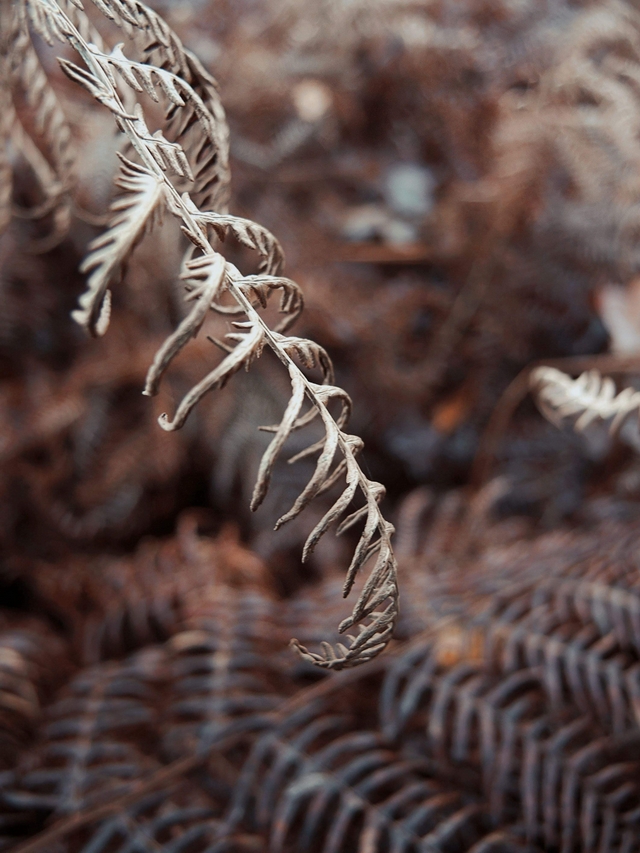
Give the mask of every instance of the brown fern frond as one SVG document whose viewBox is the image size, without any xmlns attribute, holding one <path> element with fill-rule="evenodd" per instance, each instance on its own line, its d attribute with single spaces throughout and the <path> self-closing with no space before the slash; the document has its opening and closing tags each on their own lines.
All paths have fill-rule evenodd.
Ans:
<svg viewBox="0 0 640 853">
<path fill-rule="evenodd" d="M 47 814 L 72 814 L 85 807 L 131 789 L 139 777 L 157 764 L 152 756 L 156 743 L 157 708 L 160 682 L 164 674 L 161 649 L 149 648 L 124 662 L 99 665 L 85 670 L 70 682 L 63 694 L 48 710 L 46 723 L 41 730 L 41 745 L 25 755 L 15 774 L 14 784 L 3 795 L 3 800 L 12 807 Z"/>
<path fill-rule="evenodd" d="M 64 642 L 41 624 L 29 619 L 24 625 L 6 626 L 0 633 L 0 768 L 10 767 L 15 763 L 19 750 L 26 745 L 40 721 L 43 700 L 70 670 L 70 663 Z"/>
<path fill-rule="evenodd" d="M 132 849 L 157 853 L 260 853 L 264 849 L 262 839 L 258 836 L 241 833 L 225 834 L 223 824 L 216 816 L 215 804 L 196 786 L 182 782 L 175 790 L 168 789 L 141 797 L 121 812 L 99 823 L 87 832 L 88 838 L 82 845 L 69 844 L 66 849 L 95 853 L 126 853 Z"/>
<path fill-rule="evenodd" d="M 411 740 L 412 748 L 449 766 L 470 767 L 481 770 L 480 788 L 491 804 L 491 815 L 498 821 L 523 821 L 529 838 L 568 851 L 622 848 L 640 837 L 638 770 L 640 766 L 640 736 L 636 728 L 621 734 L 612 735 L 591 718 L 568 706 L 554 711 L 548 705 L 541 668 L 519 669 L 504 677 L 478 659 L 446 664 L 446 651 L 435 642 L 413 650 L 391 668 L 381 694 L 381 721 L 388 736 L 395 737 L 417 725 L 427 736 Z"/>
<path fill-rule="evenodd" d="M 327 714 L 316 717 L 306 709 L 285 720 L 258 740 L 242 771 L 228 818 L 228 825 L 234 827 L 244 822 L 269 834 L 270 850 L 276 853 L 290 848 L 338 853 L 352 851 L 379 853 L 388 849 L 411 853 L 422 850 L 453 851 L 481 850 L 492 851 L 515 851 L 525 848 L 508 829 L 495 833 L 480 801 L 433 777 L 429 762 L 407 757 L 395 751 L 375 732 L 355 731 L 345 718 Z"/>
</svg>

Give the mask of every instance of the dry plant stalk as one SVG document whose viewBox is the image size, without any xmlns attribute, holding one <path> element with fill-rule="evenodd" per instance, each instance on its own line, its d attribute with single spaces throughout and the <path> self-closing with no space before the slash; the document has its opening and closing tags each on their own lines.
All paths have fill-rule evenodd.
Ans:
<svg viewBox="0 0 640 853">
<path fill-rule="evenodd" d="M 546 418 L 556 426 L 561 427 L 564 421 L 571 418 L 577 418 L 573 425 L 577 432 L 585 431 L 594 421 L 610 421 L 609 430 L 612 435 L 619 432 L 628 416 L 632 413 L 640 411 L 640 393 L 629 386 L 617 394 L 614 381 L 609 377 L 604 377 L 596 370 L 585 371 L 576 379 L 553 367 L 540 367 L 532 371 L 530 378 L 530 385 L 540 409 Z"/>
<path fill-rule="evenodd" d="M 265 228 L 226 213 L 228 170 L 227 126 L 215 82 L 157 14 L 137 0 L 92 0 L 100 12 L 127 36 L 127 50 L 138 51 L 143 61 L 128 58 L 124 43 L 108 49 L 78 0 L 23 0 L 5 4 L 3 30 L 10 82 L 32 90 L 28 100 L 46 157 L 48 172 L 31 164 L 51 208 L 66 209 L 73 181 L 68 128 L 54 92 L 39 61 L 30 35 L 34 31 L 51 45 L 57 40 L 74 48 L 84 66 L 59 57 L 61 69 L 109 111 L 128 146 L 115 184 L 124 192 L 114 201 L 109 226 L 92 244 L 81 269 L 90 275 L 74 318 L 94 336 L 105 333 L 110 319 L 110 288 L 142 236 L 152 230 L 166 211 L 178 219 L 190 245 L 184 256 L 182 276 L 192 308 L 159 349 L 148 372 L 144 394 L 154 395 L 174 358 L 201 329 L 210 310 L 233 318 L 233 331 L 217 344 L 225 353 L 220 363 L 185 396 L 172 418 L 164 414 L 159 421 L 164 430 L 178 430 L 204 394 L 223 385 L 240 368 L 248 369 L 268 346 L 289 372 L 292 395 L 279 425 L 265 428 L 275 434 L 261 461 L 251 506 L 255 511 L 266 495 L 274 464 L 293 431 L 320 420 L 325 436 L 289 461 L 319 453 L 314 474 L 289 511 L 278 520 L 277 527 L 296 517 L 314 498 L 343 482 L 342 493 L 309 535 L 302 554 L 305 561 L 323 534 L 336 523 L 338 535 L 364 520 L 364 526 L 343 586 L 347 597 L 359 573 L 372 557 L 376 560 L 350 616 L 338 626 L 341 634 L 355 627 L 358 633 L 347 634 L 348 645 L 323 643 L 319 654 L 291 641 L 304 658 L 324 668 L 339 669 L 368 661 L 385 647 L 391 636 L 399 608 L 396 563 L 390 540 L 393 530 L 378 508 L 386 490 L 366 477 L 355 458 L 363 442 L 344 431 L 352 404 L 346 392 L 335 385 L 332 365 L 326 352 L 312 341 L 285 334 L 303 308 L 302 294 L 295 283 L 279 274 L 283 259 L 278 241 Z M 261 256 L 260 274 L 245 276 L 216 250 L 213 240 L 229 233 Z M 164 108 L 164 128 L 151 133 L 139 96 L 146 96 Z M 279 309 L 284 319 L 272 329 L 260 314 L 275 290 L 281 291 Z M 0 126 L 6 144 L 25 134 L 17 118 Z M 312 382 L 299 366 L 321 370 L 321 382 Z M 358 493 L 364 500 L 364 507 L 348 512 Z M 8 200 L 5 192 L 0 220 L 7 219 Z M 329 404 L 340 406 L 337 418 L 330 413 Z"/>
</svg>

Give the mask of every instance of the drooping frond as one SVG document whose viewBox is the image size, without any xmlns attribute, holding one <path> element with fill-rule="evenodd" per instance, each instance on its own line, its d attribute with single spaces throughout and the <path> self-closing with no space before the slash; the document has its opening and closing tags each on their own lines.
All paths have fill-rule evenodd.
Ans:
<svg viewBox="0 0 640 853">
<path fill-rule="evenodd" d="M 296 517 L 314 499 L 342 483 L 342 492 L 310 533 L 303 552 L 303 561 L 333 524 L 339 534 L 362 522 L 363 528 L 343 587 L 346 598 L 360 573 L 372 563 L 351 615 L 340 623 L 339 632 L 347 633 L 347 644 L 324 644 L 319 655 L 296 645 L 303 656 L 325 668 L 338 669 L 367 661 L 388 644 L 398 614 L 398 593 L 395 558 L 389 541 L 394 529 L 383 517 L 379 507 L 385 488 L 365 476 L 355 458 L 363 442 L 344 431 L 352 404 L 347 394 L 334 384 L 332 367 L 326 352 L 312 342 L 283 334 L 302 309 L 302 296 L 294 283 L 277 275 L 282 259 L 281 248 L 269 232 L 245 220 L 226 216 L 222 195 L 226 180 L 226 127 L 213 82 L 157 15 L 137 0 L 95 0 L 100 11 L 135 40 L 138 35 L 146 63 L 128 59 L 119 45 L 108 53 L 87 41 L 61 5 L 49 0 L 47 27 L 65 38 L 80 55 L 85 68 L 60 58 L 61 69 L 110 111 L 140 164 L 123 158 L 123 172 L 117 183 L 128 192 L 113 204 L 115 215 L 108 230 L 93 242 L 81 270 L 92 273 L 74 318 L 98 335 L 105 331 L 109 316 L 109 284 L 159 210 L 165 207 L 182 222 L 182 229 L 192 245 L 185 259 L 185 286 L 194 307 L 160 349 L 147 375 L 146 394 L 154 394 L 166 369 L 188 341 L 200 331 L 208 312 L 238 316 L 220 346 L 226 354 L 220 363 L 185 395 L 173 418 L 162 416 L 159 424 L 168 431 L 178 429 L 204 394 L 221 387 L 241 367 L 248 368 L 267 345 L 287 369 L 293 393 L 260 466 L 251 506 L 255 510 L 264 499 L 275 462 L 293 432 L 315 421 L 325 435 L 291 460 L 318 454 L 314 473 L 290 509 L 279 518 L 278 526 Z M 220 256 L 208 238 L 211 230 L 218 239 L 231 230 L 240 242 L 261 254 L 263 274 L 247 277 Z M 160 130 L 150 133 L 141 103 L 126 109 L 115 75 L 137 96 L 143 93 L 157 101 L 160 93 L 169 102 L 166 131 L 172 128 L 173 143 Z M 275 290 L 280 290 L 282 321 L 273 330 L 260 313 Z M 222 210 L 200 210 L 207 192 L 214 193 Z M 172 175 L 192 182 L 191 193 L 180 192 Z M 320 369 L 321 382 L 313 382 L 302 370 Z M 201 132 L 195 144 L 188 135 L 197 124 Z M 338 408 L 337 417 L 330 413 L 329 406 Z"/>
<path fill-rule="evenodd" d="M 587 371 L 574 380 L 560 370 L 548 367 L 541 367 L 532 371 L 530 383 L 538 404 L 545 417 L 557 426 L 561 426 L 563 421 L 571 419 L 576 430 L 583 431 L 592 423 L 596 421 L 610 422 L 609 427 L 611 433 L 619 432 L 627 417 L 640 408 L 640 393 L 633 388 L 626 388 L 616 395 L 616 386 L 610 377 L 602 377 L 597 370 Z"/>
</svg>

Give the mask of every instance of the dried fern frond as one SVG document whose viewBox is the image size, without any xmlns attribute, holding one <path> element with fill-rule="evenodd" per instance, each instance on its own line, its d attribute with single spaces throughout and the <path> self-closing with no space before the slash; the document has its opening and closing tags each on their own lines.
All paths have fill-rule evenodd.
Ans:
<svg viewBox="0 0 640 853">
<path fill-rule="evenodd" d="M 16 154 L 27 160 L 39 182 L 45 201 L 26 214 L 35 218 L 54 211 L 54 232 L 46 243 L 49 247 L 64 235 L 70 223 L 70 194 L 74 181 L 74 149 L 70 127 L 55 91 L 50 83 L 33 44 L 29 30 L 29 13 L 26 3 L 4 4 L 1 15 L 3 64 L 0 68 L 6 113 L 2 118 L 8 132 L 2 138 L 6 156 L 7 144 L 10 140 Z M 44 158 L 23 128 L 23 121 L 29 122 L 46 153 Z M 17 115 L 16 108 L 18 104 L 21 117 Z"/>
<path fill-rule="evenodd" d="M 202 173 L 191 167 L 193 148 L 179 135 L 170 143 L 161 132 L 149 133 L 141 104 L 128 112 L 116 86 L 114 68 L 132 90 L 156 97 L 156 82 L 171 104 L 172 121 L 188 106 L 185 121 L 211 127 L 225 127 L 212 86 L 164 24 L 138 0 L 99 0 L 97 8 L 132 36 L 140 32 L 148 57 L 159 56 L 155 67 L 128 59 L 120 47 L 107 54 L 88 43 L 60 4 L 47 0 L 58 30 L 82 58 L 85 68 L 61 59 L 63 70 L 111 112 L 119 129 L 125 134 L 139 166 L 129 165 L 123 189 L 134 196 L 116 201 L 118 213 L 110 230 L 98 240 L 85 265 L 95 268 L 76 317 L 95 333 L 104 332 L 108 319 L 107 285 L 160 205 L 181 220 L 183 232 L 192 244 L 185 261 L 188 296 L 194 304 L 190 313 L 157 354 L 148 376 L 147 393 L 154 393 L 165 370 L 191 337 L 199 332 L 209 309 L 228 315 L 230 308 L 219 301 L 224 293 L 235 303 L 231 312 L 239 314 L 221 347 L 228 354 L 181 402 L 173 419 L 162 417 L 161 424 L 167 431 L 179 428 L 204 393 L 221 386 L 241 367 L 248 368 L 267 345 L 287 368 L 293 394 L 261 463 L 252 503 L 255 510 L 265 496 L 274 464 L 292 432 L 315 420 L 320 422 L 326 438 L 297 455 L 296 459 L 319 452 L 315 473 L 290 510 L 281 516 L 278 526 L 298 515 L 314 498 L 345 480 L 342 493 L 311 533 L 302 556 L 306 559 L 322 535 L 335 523 L 340 534 L 362 520 L 364 528 L 347 574 L 343 595 L 348 595 L 358 575 L 370 560 L 376 560 L 350 617 L 341 622 L 340 633 L 357 627 L 358 635 L 347 635 L 349 644 L 325 645 L 319 655 L 297 646 L 301 654 L 321 666 L 336 669 L 366 661 L 383 649 L 390 638 L 397 615 L 398 597 L 396 564 L 390 542 L 393 527 L 382 517 L 379 507 L 385 489 L 365 476 L 355 458 L 363 442 L 343 431 L 352 404 L 344 391 L 334 385 L 329 359 L 323 349 L 303 338 L 287 337 L 282 333 L 301 310 L 302 303 L 297 286 L 285 279 L 267 275 L 246 278 L 220 255 L 208 239 L 208 226 L 219 234 L 230 227 L 242 242 L 261 252 L 267 268 L 277 270 L 282 257 L 276 241 L 263 230 L 242 220 L 216 218 L 225 211 L 202 211 L 197 202 L 204 188 L 198 182 Z M 280 307 L 286 318 L 277 329 L 271 329 L 258 311 L 275 288 L 283 291 Z M 205 141 L 208 155 L 224 170 L 226 131 L 218 130 L 216 140 L 210 135 Z M 321 384 L 310 381 L 297 363 L 306 369 L 321 368 Z M 191 182 L 191 194 L 182 192 L 172 174 Z M 222 185 L 223 173 L 205 171 L 208 182 Z M 352 512 L 351 504 L 358 493 L 366 505 Z M 330 404 L 341 409 L 336 419 L 329 412 Z M 208 100 L 196 93 L 196 85 L 208 94 Z M 196 163 L 203 149 L 196 146 Z"/>
<path fill-rule="evenodd" d="M 164 743 L 169 755 L 177 756 L 209 753 L 216 742 L 232 734 L 258 732 L 270 726 L 275 711 L 293 687 L 286 677 L 285 667 L 272 652 L 265 651 L 263 643 L 252 642 L 243 636 L 243 625 L 227 614 L 227 618 L 221 618 L 208 629 L 186 630 L 175 635 L 169 643 L 171 687 L 168 696 L 167 728 Z M 239 617 L 250 619 L 253 614 L 250 607 L 240 608 Z"/>
<path fill-rule="evenodd" d="M 434 778 L 429 761 L 406 757 L 395 751 L 376 732 L 354 731 L 345 718 L 327 714 L 315 717 L 307 709 L 285 720 L 273 731 L 265 734 L 258 740 L 243 769 L 229 814 L 228 823 L 233 828 L 243 821 L 269 834 L 269 849 L 274 853 L 290 849 L 343 853 L 347 851 L 374 853 L 391 850 L 401 853 L 469 851 L 473 850 L 514 852 L 525 848 L 507 828 L 495 833 L 480 800 Z"/>
<path fill-rule="evenodd" d="M 640 768 L 640 735 L 636 729 L 613 736 L 587 716 L 568 706 L 555 711 L 548 707 L 540 668 L 520 669 L 504 677 L 479 661 L 468 661 L 447 665 L 437 644 L 430 643 L 400 659 L 390 670 L 382 694 L 381 714 L 385 732 L 396 737 L 417 724 L 425 734 L 411 739 L 412 751 L 431 756 L 445 766 L 478 768 L 481 772 L 480 789 L 491 805 L 491 814 L 496 821 L 523 821 L 529 838 L 566 851 L 622 850 L 640 840 L 638 772 Z"/>
<path fill-rule="evenodd" d="M 150 648 L 124 662 L 99 665 L 85 670 L 72 680 L 61 697 L 48 710 L 46 723 L 41 730 L 42 742 L 38 748 L 24 756 L 12 787 L 3 793 L 3 800 L 15 808 L 44 813 L 70 814 L 115 795 L 130 790 L 136 779 L 158 765 L 152 755 L 156 742 L 158 687 L 163 674 L 161 650 Z"/>
<path fill-rule="evenodd" d="M 90 830 L 88 841 L 80 847 L 68 846 L 69 853 L 76 850 L 80 853 L 127 853 L 131 850 L 170 853 L 263 853 L 263 840 L 257 836 L 241 833 L 225 834 L 221 821 L 216 819 L 216 806 L 196 785 L 189 785 L 182 782 L 177 791 L 165 790 L 150 794 L 140 798 L 126 809 L 102 822 Z"/>
<path fill-rule="evenodd" d="M 575 380 L 558 369 L 547 367 L 540 367 L 531 372 L 530 385 L 541 411 L 549 421 L 557 426 L 562 426 L 563 420 L 574 419 L 573 426 L 578 431 L 582 431 L 595 421 L 610 421 L 609 429 L 612 434 L 620 431 L 627 417 L 640 409 L 640 393 L 632 388 L 626 388 L 617 395 L 615 384 L 610 377 L 602 377 L 598 371 L 594 370 L 583 373 Z"/>
<path fill-rule="evenodd" d="M 19 749 L 24 747 L 40 721 L 43 697 L 69 670 L 65 644 L 42 625 L 28 623 L 22 626 L 8 627 L 0 633 L 0 768 L 13 765 Z"/>
</svg>

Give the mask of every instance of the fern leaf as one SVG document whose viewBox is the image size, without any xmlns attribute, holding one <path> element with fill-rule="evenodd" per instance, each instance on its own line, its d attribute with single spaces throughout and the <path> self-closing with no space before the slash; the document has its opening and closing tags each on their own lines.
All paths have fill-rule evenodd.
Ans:
<svg viewBox="0 0 640 853">
<path fill-rule="evenodd" d="M 72 313 L 75 320 L 86 327 L 94 334 L 103 334 L 108 324 L 110 301 L 108 287 L 139 240 L 153 226 L 165 197 L 163 183 L 158 176 L 149 170 L 135 164 L 120 155 L 122 171 L 116 185 L 126 191 L 126 195 L 119 197 L 111 206 L 114 215 L 106 232 L 91 243 L 89 255 L 85 259 L 81 267 L 81 272 L 90 272 L 86 290 L 79 299 L 80 308 Z"/>
<path fill-rule="evenodd" d="M 382 718 L 386 733 L 393 738 L 419 725 L 426 738 L 411 741 L 420 754 L 425 751 L 446 765 L 477 767 L 481 772 L 481 791 L 491 804 L 491 814 L 496 821 L 524 821 L 529 838 L 566 850 L 606 849 L 607 834 L 633 836 L 637 810 L 640 805 L 640 735 L 636 729 L 612 736 L 591 718 L 568 706 L 552 712 L 548 707 L 540 668 L 520 669 L 502 677 L 480 661 L 465 661 L 449 666 L 443 663 L 437 642 L 415 649 L 391 668 L 383 691 Z M 615 790 L 625 791 L 616 802 Z"/>
<path fill-rule="evenodd" d="M 226 334 L 225 338 L 232 346 L 228 354 L 219 365 L 191 389 L 179 404 L 172 420 L 165 414 L 161 415 L 159 419 L 160 426 L 167 431 L 172 431 L 182 427 L 190 413 L 204 395 L 213 390 L 222 388 L 233 374 L 243 367 L 248 368 L 254 359 L 259 357 L 265 345 L 264 332 L 260 326 L 251 322 L 239 323 L 233 323 L 237 331 Z M 155 374 L 150 378 L 153 381 Z"/>
<path fill-rule="evenodd" d="M 55 5 L 48 1 L 39 3 L 27 2 L 27 11 L 31 25 L 35 31 L 51 46 L 56 41 L 66 42 L 70 33 L 70 28 L 66 25 L 66 21 L 56 14 L 57 6 L 63 10 L 68 20 L 80 33 L 83 39 L 100 49 L 104 49 L 104 42 L 100 33 L 92 23 L 81 4 L 78 0 L 58 0 Z"/>
<path fill-rule="evenodd" d="M 595 420 L 610 421 L 610 432 L 614 433 L 619 430 L 627 417 L 640 408 L 640 393 L 631 388 L 626 388 L 617 395 L 613 380 L 609 377 L 603 377 L 595 370 L 586 372 L 574 380 L 555 368 L 542 367 L 532 371 L 530 384 L 542 413 L 556 426 L 560 426 L 565 419 L 577 417 L 573 427 L 578 431 L 583 431 Z"/>
<path fill-rule="evenodd" d="M 154 66 L 129 60 L 123 53 L 123 43 L 115 45 L 109 55 L 104 55 L 110 65 L 118 71 L 126 83 L 138 93 L 146 92 L 157 104 L 159 100 L 155 87 L 156 81 L 170 102 L 180 107 L 184 107 L 185 103 L 177 87 L 183 88 L 185 84 L 180 78 L 165 70 Z M 206 111 L 203 104 L 200 111 Z M 101 54 L 96 49 L 96 55 Z"/>
<path fill-rule="evenodd" d="M 407 853 L 422 851 L 471 851 L 476 843 L 480 849 L 514 851 L 520 849 L 517 840 L 506 831 L 500 834 L 504 848 L 499 845 L 481 801 L 433 778 L 431 763 L 424 760 L 408 759 L 393 750 L 374 732 L 350 730 L 346 719 L 327 715 L 316 719 L 307 710 L 284 720 L 274 731 L 264 734 L 256 743 L 238 782 L 227 824 L 232 828 L 244 820 L 248 825 L 269 833 L 271 850 L 275 853 L 290 849 L 321 850 L 325 853 L 401 851 Z"/>
<path fill-rule="evenodd" d="M 48 813 L 72 814 L 85 807 L 130 789 L 136 778 L 157 765 L 154 759 L 144 753 L 144 747 L 153 746 L 158 683 L 162 673 L 162 660 L 157 650 L 149 649 L 124 662 L 105 664 L 82 671 L 67 687 L 65 693 L 47 712 L 48 720 L 42 731 L 42 745 L 25 758 L 24 766 L 18 768 L 13 789 L 4 792 L 4 800 L 14 807 Z"/>
<path fill-rule="evenodd" d="M 192 286 L 188 298 L 195 303 L 192 310 L 182 321 L 177 329 L 164 343 L 156 355 L 147 375 L 146 384 L 144 393 L 149 396 L 156 395 L 162 376 L 175 356 L 180 352 L 190 339 L 198 334 L 214 300 L 222 288 L 225 274 L 225 261 L 219 254 L 212 259 L 207 256 L 192 261 L 186 265 L 186 270 L 182 277 Z"/>
<path fill-rule="evenodd" d="M 226 834 L 221 821 L 215 819 L 217 805 L 196 786 L 183 783 L 175 790 L 164 790 L 141 797 L 122 811 L 98 824 L 91 832 L 87 845 L 82 847 L 82 853 L 129 853 L 133 850 L 172 853 L 258 853 L 262 851 L 262 842 L 259 837 L 241 833 Z"/>
</svg>

